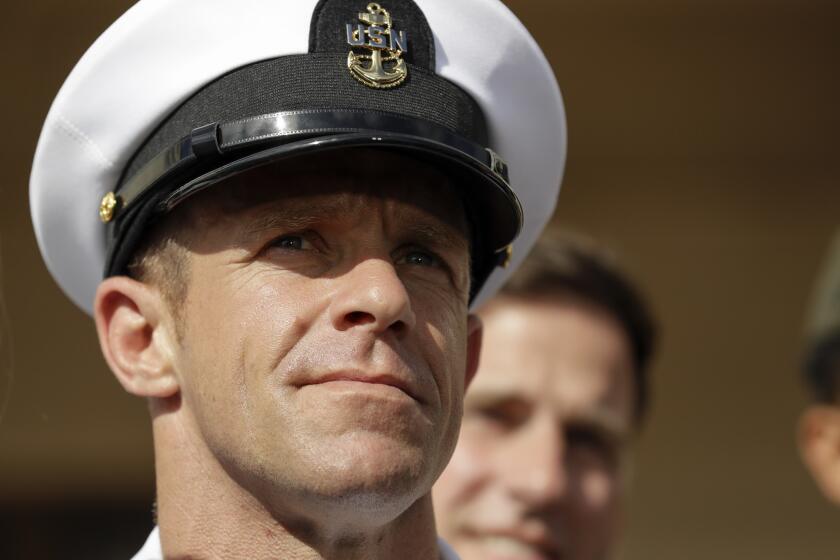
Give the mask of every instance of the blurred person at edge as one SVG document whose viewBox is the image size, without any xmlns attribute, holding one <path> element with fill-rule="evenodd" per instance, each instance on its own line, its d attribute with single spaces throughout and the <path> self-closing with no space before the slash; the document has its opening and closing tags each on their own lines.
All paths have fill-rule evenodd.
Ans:
<svg viewBox="0 0 840 560">
<path fill-rule="evenodd" d="M 840 505 L 840 231 L 835 238 L 816 286 L 815 295 L 808 323 L 808 345 L 804 367 L 805 378 L 812 397 L 812 402 L 802 414 L 799 425 L 798 440 L 801 455 L 823 495 L 834 504 Z"/>
<path fill-rule="evenodd" d="M 615 268 L 607 254 L 584 240 L 554 233 L 540 240 L 519 271 L 480 313 L 485 329 L 478 375 L 466 396 L 462 429 L 454 456 L 434 488 L 433 496 L 439 531 L 465 560 L 536 560 L 549 559 L 600 560 L 611 556 L 622 526 L 621 502 L 629 463 L 627 449 L 646 412 L 648 399 L 648 366 L 655 342 L 655 329 L 650 312 L 631 282 Z"/>
</svg>

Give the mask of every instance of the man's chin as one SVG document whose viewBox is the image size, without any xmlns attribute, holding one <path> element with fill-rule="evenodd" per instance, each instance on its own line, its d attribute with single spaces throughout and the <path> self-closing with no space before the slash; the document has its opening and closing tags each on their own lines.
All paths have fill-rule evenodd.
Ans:
<svg viewBox="0 0 840 560">
<path fill-rule="evenodd" d="M 420 481 L 424 479 L 429 467 L 428 459 L 431 455 L 430 451 L 415 441 L 406 441 L 403 434 L 392 434 L 362 430 L 328 438 L 309 452 L 309 461 L 326 475 L 331 475 L 332 479 L 331 483 L 339 487 L 378 488 L 400 492 L 405 488 L 412 488 Z"/>
<path fill-rule="evenodd" d="M 339 436 L 325 437 L 313 445 L 298 451 L 295 473 L 289 471 L 290 462 L 277 461 L 278 479 L 295 487 L 300 497 L 312 503 L 317 502 L 334 513 L 345 509 L 354 515 L 394 517 L 406 509 L 416 500 L 429 492 L 436 474 L 428 460 L 428 450 L 378 432 L 358 432 Z"/>
</svg>

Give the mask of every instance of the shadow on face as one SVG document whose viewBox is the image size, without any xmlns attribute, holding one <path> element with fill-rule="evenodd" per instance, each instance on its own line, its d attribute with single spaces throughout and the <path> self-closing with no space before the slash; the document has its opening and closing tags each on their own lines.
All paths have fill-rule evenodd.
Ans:
<svg viewBox="0 0 840 560">
<path fill-rule="evenodd" d="M 366 216 L 371 212 L 370 201 L 377 198 L 383 203 L 399 203 L 444 224 L 442 230 L 428 233 L 446 235 L 449 242 L 456 243 L 469 234 L 459 182 L 460 176 L 433 164 L 396 151 L 359 148 L 315 154 L 263 165 L 229 178 L 187 199 L 176 211 L 186 214 L 177 218 L 202 234 L 191 239 L 189 249 L 198 253 L 214 252 L 234 242 L 236 238 L 219 239 L 220 246 L 212 245 L 206 234 L 223 222 L 233 229 L 243 228 L 247 233 L 259 225 L 244 220 L 242 214 L 263 213 L 281 213 L 284 219 L 303 221 L 314 208 L 323 214 Z"/>
</svg>

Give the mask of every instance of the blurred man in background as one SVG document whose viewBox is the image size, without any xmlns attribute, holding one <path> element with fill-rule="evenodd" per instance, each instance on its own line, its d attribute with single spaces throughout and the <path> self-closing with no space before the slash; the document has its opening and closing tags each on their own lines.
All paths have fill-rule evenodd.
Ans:
<svg viewBox="0 0 840 560">
<path fill-rule="evenodd" d="M 466 560 L 539 560 L 546 559 L 599 560 L 608 557 L 618 539 L 621 523 L 621 499 L 628 469 L 627 447 L 645 414 L 648 398 L 647 369 L 656 338 L 651 315 L 633 286 L 600 251 L 582 242 L 554 235 L 542 239 L 510 282 L 479 313 L 485 325 L 480 371 L 465 399 L 464 416 L 458 447 L 449 465 L 435 487 L 434 500 L 440 532 Z"/>
<path fill-rule="evenodd" d="M 835 238 L 817 285 L 814 302 L 809 323 L 809 343 L 805 364 L 805 377 L 814 400 L 801 417 L 798 437 L 801 455 L 822 493 L 831 501 L 840 506 L 840 383 L 840 293 L 840 232 Z"/>
</svg>

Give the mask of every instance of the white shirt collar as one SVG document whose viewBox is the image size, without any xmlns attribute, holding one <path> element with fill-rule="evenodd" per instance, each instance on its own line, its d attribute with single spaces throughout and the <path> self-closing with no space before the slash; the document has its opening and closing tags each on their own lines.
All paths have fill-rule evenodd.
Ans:
<svg viewBox="0 0 840 560">
<path fill-rule="evenodd" d="M 134 556 L 131 560 L 163 560 L 163 555 L 160 541 L 159 530 L 158 526 L 155 526 L 143 546 Z"/>
<path fill-rule="evenodd" d="M 160 541 L 159 528 L 155 526 L 141 549 L 131 560 L 163 560 L 163 555 Z M 438 537 L 438 545 L 440 553 L 440 560 L 459 560 L 458 556 L 447 543 Z"/>
</svg>

